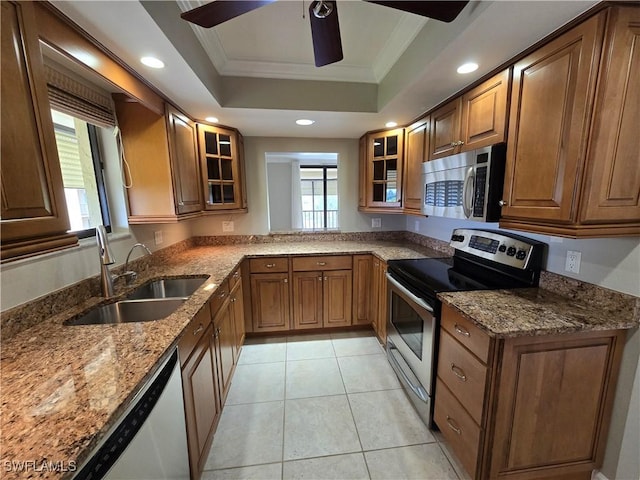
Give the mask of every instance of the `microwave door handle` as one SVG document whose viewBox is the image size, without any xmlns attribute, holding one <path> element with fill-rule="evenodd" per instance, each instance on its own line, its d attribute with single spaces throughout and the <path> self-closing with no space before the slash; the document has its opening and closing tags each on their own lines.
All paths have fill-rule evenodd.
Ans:
<svg viewBox="0 0 640 480">
<path fill-rule="evenodd" d="M 475 184 L 475 168 L 472 166 L 467 169 L 463 186 L 462 204 L 464 215 L 465 213 L 466 218 L 470 218 L 472 214 L 473 209 L 473 205 Z M 471 183 L 471 199 L 468 198 L 469 188 L 469 183 Z"/>
</svg>

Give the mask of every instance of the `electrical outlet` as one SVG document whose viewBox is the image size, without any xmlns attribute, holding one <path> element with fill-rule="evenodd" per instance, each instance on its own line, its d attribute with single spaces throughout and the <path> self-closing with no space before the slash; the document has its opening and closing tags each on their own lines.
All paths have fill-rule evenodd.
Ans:
<svg viewBox="0 0 640 480">
<path fill-rule="evenodd" d="M 371 221 L 372 228 L 381 228 L 381 218 L 372 218 L 372 223 Z"/>
<path fill-rule="evenodd" d="M 415 220 L 414 227 L 415 232 L 419 232 L 420 224 L 421 223 L 417 220 Z"/>
<path fill-rule="evenodd" d="M 581 252 L 575 251 L 567 251 L 565 267 L 565 271 L 577 274 L 580 272 Z"/>
<path fill-rule="evenodd" d="M 234 222 L 232 221 L 223 221 L 222 224 L 222 231 L 225 232 L 233 232 L 234 230 Z"/>
<path fill-rule="evenodd" d="M 159 231 L 155 231 L 154 234 L 154 239 L 155 245 L 159 245 L 163 243 L 163 231 L 161 230 Z"/>
</svg>

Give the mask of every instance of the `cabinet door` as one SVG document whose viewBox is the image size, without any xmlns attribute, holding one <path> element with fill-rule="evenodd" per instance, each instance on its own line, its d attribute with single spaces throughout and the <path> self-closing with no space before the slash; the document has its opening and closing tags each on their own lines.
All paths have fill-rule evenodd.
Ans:
<svg viewBox="0 0 640 480">
<path fill-rule="evenodd" d="M 329 327 L 348 326 L 352 324 L 352 270 L 324 271 L 322 283 L 323 289 L 323 327 Z"/>
<path fill-rule="evenodd" d="M 203 181 L 205 206 L 206 210 L 235 210 L 243 208 L 243 204 L 241 192 L 242 185 L 237 147 L 236 133 L 231 130 L 198 124 L 198 135 L 201 166 Z"/>
<path fill-rule="evenodd" d="M 379 310 L 380 306 L 379 298 L 380 284 L 380 261 L 375 255 L 372 258 L 371 293 L 369 297 L 370 319 L 372 327 L 377 334 L 378 332 L 378 319 L 380 316 Z"/>
<path fill-rule="evenodd" d="M 243 290 L 242 282 L 238 281 L 232 291 L 230 301 L 232 303 L 233 311 L 233 320 L 235 331 L 235 336 L 236 358 L 238 357 L 245 338 L 245 324 Z"/>
<path fill-rule="evenodd" d="M 461 134 L 460 130 L 462 101 L 460 97 L 431 112 L 430 136 L 429 147 L 429 160 L 440 158 L 458 153 L 460 150 Z"/>
<path fill-rule="evenodd" d="M 192 354 L 182 369 L 182 377 L 190 466 L 193 478 L 198 478 L 204 467 L 213 436 L 213 432 L 221 410 L 221 405 L 216 385 L 215 352 L 212 341 L 213 327 L 209 321 L 209 326 L 195 347 Z"/>
<path fill-rule="evenodd" d="M 364 134 L 359 141 L 359 168 L 358 173 L 359 177 L 359 193 L 358 208 L 366 207 L 368 178 L 367 173 L 367 138 Z"/>
<path fill-rule="evenodd" d="M 322 315 L 323 297 L 323 272 L 319 271 L 312 272 L 295 272 L 292 274 L 293 302 L 293 329 L 317 328 L 321 328 L 323 321 Z"/>
<path fill-rule="evenodd" d="M 1 249 L 2 259 L 62 248 L 76 244 L 78 238 L 66 233 L 69 227 L 63 184 L 57 152 L 40 50 L 33 11 L 33 5 L 28 2 L 2 2 L 1 23 L 1 117 L 1 220 Z"/>
<path fill-rule="evenodd" d="M 197 212 L 202 209 L 199 167 L 196 143 L 196 124 L 172 108 L 167 105 L 167 117 L 174 190 L 176 199 L 176 210 L 178 214 Z"/>
<path fill-rule="evenodd" d="M 378 305 L 377 330 L 378 337 L 383 344 L 386 344 L 386 336 L 388 316 L 388 306 L 387 283 L 386 275 L 387 271 L 386 262 L 380 261 L 379 275 L 378 280 Z"/>
<path fill-rule="evenodd" d="M 587 183 L 583 200 L 581 220 L 586 223 L 627 222 L 640 222 L 640 9 L 631 7 L 612 8 L 607 31 L 605 58 L 601 63 L 602 69 L 594 113 L 594 124 L 587 163 Z"/>
<path fill-rule="evenodd" d="M 236 340 L 233 319 L 233 315 L 232 304 L 227 300 L 214 317 L 213 322 L 214 329 L 213 336 L 215 340 L 217 358 L 218 362 L 218 378 L 220 393 L 221 404 L 224 405 L 228 391 L 230 386 L 232 373 L 234 368 L 235 358 L 235 344 Z"/>
<path fill-rule="evenodd" d="M 374 281 L 373 276 L 372 255 L 353 255 L 353 293 L 354 297 L 353 306 L 353 325 L 367 325 L 371 323 L 371 316 L 370 299 L 372 288 Z"/>
<path fill-rule="evenodd" d="M 510 75 L 511 70 L 507 69 L 466 93 L 462 98 L 462 135 L 461 140 L 465 143 L 460 147 L 463 152 L 491 145 L 505 141 L 508 95 Z"/>
<path fill-rule="evenodd" d="M 596 77 L 600 43 L 602 38 L 604 13 L 593 17 L 542 47 L 520 61 L 514 67 L 504 192 L 507 205 L 502 208 L 502 217 L 530 220 L 540 220 L 558 223 L 570 223 L 576 214 L 576 194 L 581 189 L 579 180 L 585 152 L 586 138 Z"/>
<path fill-rule="evenodd" d="M 253 332 L 268 331 L 277 331 L 288 330 L 290 326 L 289 299 L 289 277 L 288 273 L 269 273 L 267 274 L 251 274 L 251 290 L 252 306 L 253 328 Z"/>
<path fill-rule="evenodd" d="M 368 143 L 367 150 L 369 156 L 367 170 L 368 180 L 367 207 L 381 207 L 393 210 L 401 208 L 402 190 L 402 175 L 404 132 L 403 128 L 394 130 L 376 133 L 368 135 L 367 139 Z"/>
<path fill-rule="evenodd" d="M 424 123 L 407 132 L 405 146 L 405 175 L 404 173 L 405 185 L 403 191 L 404 198 L 403 201 L 404 212 L 407 213 L 421 215 L 421 210 L 423 199 L 422 166 L 423 162 L 427 160 L 428 144 L 429 139 L 428 134 L 429 118 Z"/>
</svg>

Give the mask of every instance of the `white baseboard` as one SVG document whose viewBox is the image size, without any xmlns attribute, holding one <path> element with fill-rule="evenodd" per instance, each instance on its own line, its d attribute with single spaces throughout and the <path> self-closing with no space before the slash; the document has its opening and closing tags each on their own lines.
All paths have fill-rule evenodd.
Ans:
<svg viewBox="0 0 640 480">
<path fill-rule="evenodd" d="M 592 471 L 591 480 L 609 480 L 603 473 L 598 470 L 594 470 Z"/>
</svg>

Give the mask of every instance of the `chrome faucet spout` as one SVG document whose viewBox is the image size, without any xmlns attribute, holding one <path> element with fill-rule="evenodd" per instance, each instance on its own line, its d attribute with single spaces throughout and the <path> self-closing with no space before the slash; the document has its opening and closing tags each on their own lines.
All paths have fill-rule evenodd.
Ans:
<svg viewBox="0 0 640 480">
<path fill-rule="evenodd" d="M 113 278 L 109 270 L 108 265 L 115 263 L 115 259 L 109 248 L 108 239 L 105 227 L 103 225 L 99 225 L 96 229 L 96 235 L 98 250 L 100 261 L 100 279 L 102 296 L 109 298 L 114 295 Z"/>
<path fill-rule="evenodd" d="M 151 255 L 152 253 L 148 247 L 142 243 L 135 243 L 131 248 L 127 255 L 124 267 L 124 273 L 121 275 L 125 276 L 125 280 L 127 284 L 136 279 L 137 275 L 135 271 L 130 271 L 128 268 L 130 257 L 134 249 L 141 248 L 145 250 L 148 255 Z"/>
</svg>

